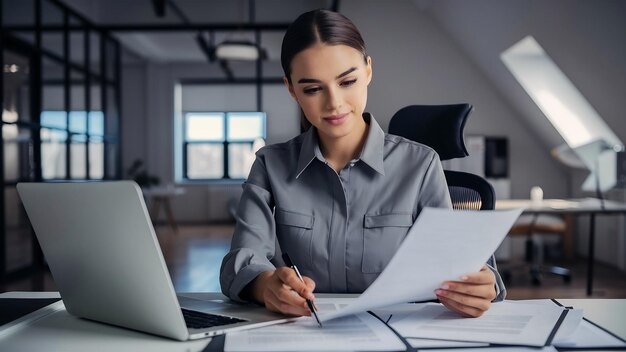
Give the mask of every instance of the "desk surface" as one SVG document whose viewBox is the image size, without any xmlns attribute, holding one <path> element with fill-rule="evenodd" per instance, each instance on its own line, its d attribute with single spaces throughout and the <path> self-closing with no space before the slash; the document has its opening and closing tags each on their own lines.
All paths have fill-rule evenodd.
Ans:
<svg viewBox="0 0 626 352">
<path fill-rule="evenodd" d="M 569 213 L 626 213 L 626 203 L 608 200 L 604 200 L 604 208 L 600 199 L 592 198 L 583 198 L 581 199 L 545 199 L 538 202 L 534 202 L 529 199 L 514 199 L 496 200 L 495 209 L 525 208 L 524 213 L 556 213 L 560 214 Z"/>
<path fill-rule="evenodd" d="M 565 306 L 571 306 L 578 309 L 583 309 L 585 317 L 590 320 L 610 331 L 626 341 L 626 299 L 558 299 L 556 300 Z"/>
<path fill-rule="evenodd" d="M 75 318 L 65 313 L 55 318 L 67 324 L 72 330 L 72 339 L 78 339 L 87 344 L 93 342 L 102 335 L 106 336 L 108 342 L 99 346 L 105 349 L 109 347 L 118 351 L 142 349 L 143 350 L 184 351 L 201 351 L 210 340 L 204 340 L 180 343 L 175 341 L 158 337 Z M 557 299 L 562 305 L 583 309 L 585 317 L 600 325 L 623 339 L 626 339 L 626 299 Z M 0 294 L 0 303 L 3 298 L 9 299 L 58 298 L 59 294 L 55 292 L 7 292 Z M 64 341 L 54 341 L 54 334 L 58 334 L 52 321 L 47 328 L 50 332 L 48 339 L 50 350 L 55 350 Z M 212 299 L 225 298 L 219 293 L 178 293 L 182 295 L 202 299 Z M 320 297 L 354 297 L 358 295 L 316 294 Z"/>
</svg>

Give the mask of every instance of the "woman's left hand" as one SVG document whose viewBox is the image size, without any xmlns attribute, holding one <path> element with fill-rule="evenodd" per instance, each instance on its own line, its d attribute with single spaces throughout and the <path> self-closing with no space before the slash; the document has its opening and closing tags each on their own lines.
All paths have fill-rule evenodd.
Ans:
<svg viewBox="0 0 626 352">
<path fill-rule="evenodd" d="M 478 317 L 488 310 L 492 301 L 496 296 L 496 291 L 495 287 L 496 279 L 494 274 L 487 266 L 483 266 L 480 272 L 466 274 L 462 276 L 460 281 L 446 281 L 434 292 L 441 303 L 449 309 L 467 317 Z"/>
</svg>

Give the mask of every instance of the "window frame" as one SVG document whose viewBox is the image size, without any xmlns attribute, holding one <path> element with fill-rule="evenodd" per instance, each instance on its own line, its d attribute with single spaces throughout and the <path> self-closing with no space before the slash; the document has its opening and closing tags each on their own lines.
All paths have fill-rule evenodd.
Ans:
<svg viewBox="0 0 626 352">
<path fill-rule="evenodd" d="M 115 142 L 117 138 L 106 134 L 106 119 L 103 110 L 72 110 L 68 112 L 63 110 L 53 109 L 41 111 L 39 126 L 40 144 L 42 149 L 48 144 L 54 143 L 54 138 L 42 138 L 41 133 L 45 130 L 54 133 L 66 134 L 59 141 L 63 144 L 65 149 L 69 148 L 69 159 L 67 159 L 68 154 L 65 151 L 65 164 L 68 165 L 70 170 L 74 159 L 72 156 L 73 150 L 72 146 L 77 145 L 85 145 L 85 165 L 84 176 L 78 177 L 74 177 L 71 172 L 63 177 L 45 177 L 44 172 L 43 149 L 42 152 L 42 179 L 47 182 L 51 182 L 67 180 L 73 180 L 82 181 L 87 180 L 102 181 L 106 179 L 105 166 L 106 162 L 104 149 L 107 142 Z M 86 146 L 94 144 L 102 144 L 103 148 L 101 158 L 102 175 L 95 176 L 91 172 L 92 164 L 91 157 L 92 149 Z M 74 114 L 84 114 L 85 121 L 84 131 L 80 132 L 72 130 L 71 116 Z M 57 126 L 42 121 L 47 113 L 58 115 L 65 119 L 61 125 Z M 101 120 L 101 131 L 94 132 L 92 122 L 93 114 L 98 114 Z"/>
<path fill-rule="evenodd" d="M 232 178 L 229 174 L 229 145 L 234 144 L 246 144 L 252 146 L 255 140 L 237 140 L 229 141 L 228 136 L 228 120 L 231 115 L 247 115 L 260 114 L 262 127 L 261 138 L 266 139 L 267 125 L 267 116 L 266 112 L 260 111 L 205 111 L 190 110 L 186 111 L 182 111 L 182 181 L 192 183 L 217 183 L 225 181 L 233 181 L 242 182 L 247 178 Z M 188 173 L 188 149 L 190 145 L 223 145 L 223 153 L 222 158 L 223 176 L 220 178 L 189 178 Z M 219 115 L 223 117 L 224 141 L 200 140 L 188 140 L 187 133 L 188 115 Z"/>
</svg>

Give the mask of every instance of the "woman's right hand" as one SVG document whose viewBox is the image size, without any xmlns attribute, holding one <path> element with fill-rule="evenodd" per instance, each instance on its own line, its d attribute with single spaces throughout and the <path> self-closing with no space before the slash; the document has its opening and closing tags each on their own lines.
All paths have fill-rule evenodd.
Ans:
<svg viewBox="0 0 626 352">
<path fill-rule="evenodd" d="M 311 314 L 306 302 L 307 297 L 312 301 L 315 299 L 313 292 L 315 285 L 314 281 L 303 275 L 304 284 L 298 277 L 293 269 L 286 267 L 280 267 L 273 271 L 262 272 L 252 283 L 250 292 L 253 298 L 258 302 L 265 305 L 268 310 L 285 314 L 296 316 L 310 316 Z"/>
</svg>

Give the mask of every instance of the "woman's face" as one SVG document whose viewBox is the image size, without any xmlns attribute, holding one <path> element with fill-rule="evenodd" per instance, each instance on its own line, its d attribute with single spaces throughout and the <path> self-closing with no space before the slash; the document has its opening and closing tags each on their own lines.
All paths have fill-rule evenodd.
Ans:
<svg viewBox="0 0 626 352">
<path fill-rule="evenodd" d="M 371 60 L 368 56 L 366 64 L 360 51 L 345 45 L 330 45 L 319 43 L 296 54 L 291 63 L 291 85 L 284 79 L 290 93 L 301 107 L 308 121 L 317 128 L 322 137 L 331 138 L 339 138 L 352 135 L 359 138 L 366 126 L 362 116 L 367 100 L 367 87 L 372 77 Z"/>
</svg>

